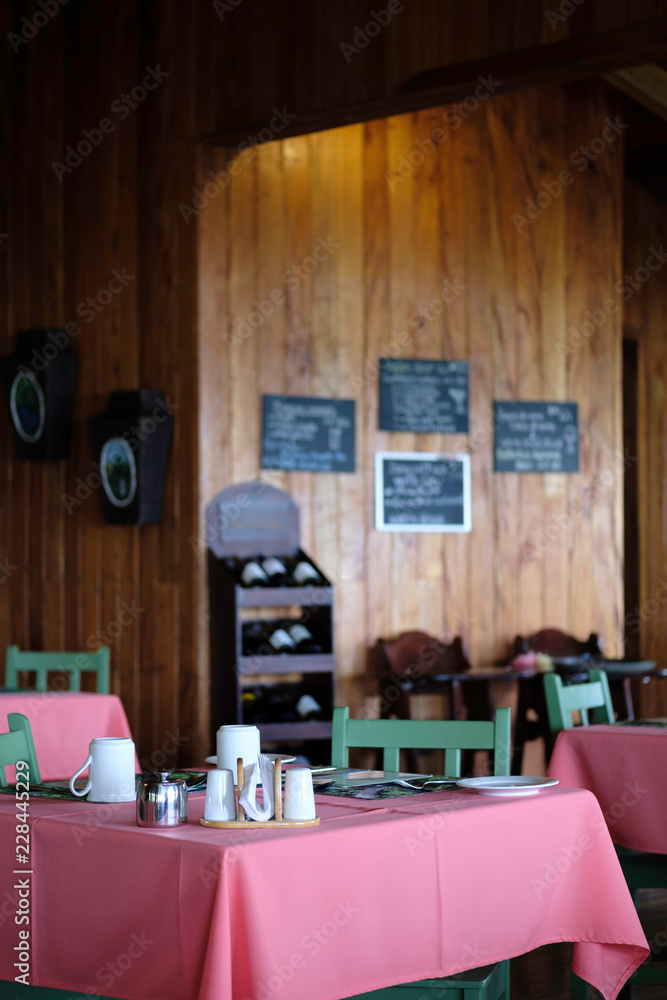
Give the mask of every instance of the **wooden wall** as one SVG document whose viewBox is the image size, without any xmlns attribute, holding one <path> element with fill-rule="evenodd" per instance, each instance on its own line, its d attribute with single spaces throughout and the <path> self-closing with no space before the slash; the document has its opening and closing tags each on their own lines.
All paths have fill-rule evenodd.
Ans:
<svg viewBox="0 0 667 1000">
<path fill-rule="evenodd" d="M 3 355 L 13 349 L 16 330 L 76 322 L 81 332 L 70 342 L 79 359 L 71 455 L 66 462 L 22 462 L 14 460 L 5 407 L 0 459 L 2 551 L 14 569 L 0 591 L 0 633 L 4 642 L 30 649 L 82 649 L 106 640 L 112 655 L 112 689 L 122 697 L 142 761 L 182 740 L 185 755 L 199 737 L 194 759 L 205 748 L 198 734 L 196 613 L 200 587 L 188 537 L 197 512 L 197 493 L 194 232 L 183 225 L 175 206 L 188 192 L 194 171 L 193 106 L 180 95 L 194 92 L 194 32 L 189 20 L 166 10 L 160 19 L 138 21 L 136 4 L 85 4 L 85 16 L 73 5 L 64 9 L 9 59 L 12 101 L 5 118 L 3 170 L 2 271 L 6 319 L 0 331 Z M 138 528 L 104 524 L 95 479 L 86 420 L 105 408 L 110 390 L 160 388 L 173 411 L 174 427 L 162 524 Z M 66 159 L 68 146 L 75 146 L 106 117 L 115 127 L 79 162 Z M 141 85 L 147 69 L 159 66 L 170 75 L 159 83 L 130 108 L 121 97 Z M 125 287 L 97 312 L 85 301 L 107 289 L 114 270 L 124 275 Z M 20 31 L 28 7 L 16 4 L 9 22 L 9 5 L 2 5 L 3 33 Z M 68 168 L 56 175 L 54 160 Z M 171 749 L 168 764 L 179 760 Z"/>
<path fill-rule="evenodd" d="M 552 624 L 586 637 L 591 630 L 615 638 L 622 615 L 622 461 L 620 383 L 621 302 L 590 336 L 576 332 L 611 297 L 620 273 L 622 146 L 615 140 L 581 172 L 567 157 L 599 134 L 615 106 L 602 86 L 590 85 L 490 97 L 464 119 L 444 107 L 280 141 L 240 154 L 230 184 L 201 212 L 202 301 L 210 301 L 202 328 L 201 406 L 209 415 L 201 455 L 207 466 L 204 493 L 211 495 L 227 483 L 263 476 L 295 495 L 303 513 L 303 544 L 335 581 L 339 700 L 358 702 L 365 647 L 376 638 L 417 627 L 438 635 L 464 633 L 473 663 L 488 663 L 503 656 L 514 635 Z M 467 535 L 375 532 L 373 458 L 377 450 L 471 452 L 473 531 Z M 260 472 L 262 393 L 355 398 L 357 407 L 357 466 L 355 475 Z M 377 365 L 380 356 L 464 359 L 470 362 L 471 433 L 458 436 L 379 433 Z M 576 475 L 493 474 L 493 399 L 573 400 L 579 404 L 582 470 Z M 202 166 L 202 181 L 229 165 L 229 152 L 219 149 Z M 274 291 L 284 293 L 284 305 L 271 305 Z M 561 185 L 557 176 L 569 167 L 569 182 Z M 323 259 L 311 268 L 318 241 Z M 545 194 L 532 214 L 525 205 Z"/>
<path fill-rule="evenodd" d="M 196 763 L 209 750 L 205 578 L 196 545 L 203 506 L 217 487 L 256 472 L 256 453 L 243 448 L 258 433 L 256 398 L 270 387 L 348 394 L 349 380 L 441 285 L 440 273 L 462 274 L 468 289 L 437 321 L 415 331 L 415 352 L 470 357 L 475 387 L 473 421 L 483 421 L 494 393 L 577 398 L 586 411 L 584 465 L 580 481 L 492 479 L 487 440 L 478 444 L 475 466 L 475 535 L 465 540 L 386 540 L 368 532 L 369 458 L 380 439 L 372 430 L 373 387 L 360 386 L 360 473 L 347 481 L 322 479 L 293 484 L 303 508 L 307 543 L 339 578 L 343 673 L 359 670 L 364 641 L 417 615 L 435 625 L 439 608 L 445 625 L 468 615 L 475 657 L 492 656 L 515 629 L 542 622 L 543 613 L 580 631 L 597 625 L 607 632 L 618 615 L 619 511 L 615 485 L 585 522 L 573 524 L 566 540 L 524 563 L 516 553 L 523 541 L 563 511 L 573 490 L 604 468 L 618 440 L 616 355 L 605 352 L 618 333 L 612 326 L 559 366 L 549 344 L 594 305 L 617 268 L 620 148 L 614 147 L 519 238 L 507 217 L 581 143 L 597 135 L 607 107 L 601 90 L 526 96 L 515 105 L 501 94 L 448 140 L 459 155 L 433 157 L 413 178 L 391 191 L 382 174 L 428 125 L 429 115 L 351 131 L 349 151 L 335 136 L 266 147 L 227 196 L 251 271 L 222 256 L 197 260 L 197 226 L 220 212 L 222 200 L 187 224 L 178 205 L 191 204 L 202 164 L 222 154 L 197 150 L 200 136 L 235 126 L 265 125 L 277 107 L 299 117 L 391 94 L 418 72 L 438 65 L 648 22 L 663 12 L 660 0 L 590 0 L 552 28 L 545 13 L 557 5 L 519 0 L 415 1 L 347 61 L 342 52 L 378 5 L 352 0 L 283 5 L 247 0 L 220 14 L 208 0 L 104 0 L 95 4 L 73 0 L 12 48 L 7 34 L 20 34 L 42 8 L 23 0 L 0 5 L 5 56 L 0 67 L 0 284 L 5 322 L 0 330 L 0 352 L 10 352 L 17 329 L 76 321 L 78 305 L 107 286 L 114 268 L 135 276 L 72 342 L 80 361 L 72 452 L 68 462 L 32 464 L 14 460 L 5 413 L 0 441 L 0 557 L 13 569 L 0 587 L 0 638 L 31 648 L 80 647 L 118 621 L 124 603 L 144 609 L 111 642 L 113 687 L 125 703 L 142 759 L 149 759 L 177 729 L 184 737 L 180 761 Z M 68 515 L 61 498 L 91 472 L 86 417 L 103 409 L 111 389 L 159 387 L 177 408 L 162 525 L 116 529 L 102 522 L 96 491 Z M 275 262 L 263 255 L 255 261 L 242 207 L 250 203 L 289 261 L 299 260 L 322 229 L 340 228 L 346 247 L 299 290 L 289 322 L 279 316 L 260 366 L 256 344 L 223 361 L 215 310 L 234 316 L 255 284 L 276 281 Z M 109 115 L 116 128 L 60 181 L 51 166 Z M 124 118 L 110 107 L 157 65 L 170 75 Z M 279 236 L 271 187 L 277 175 L 295 221 Z M 348 180 L 350 197 L 321 153 L 329 142 Z M 437 252 L 426 260 L 420 252 L 423 240 Z M 253 399 L 242 392 L 257 373 Z M 401 236 L 389 254 L 388 234 Z M 315 178 L 323 195 L 310 197 Z M 238 382 L 225 379 L 228 364 Z"/>
<path fill-rule="evenodd" d="M 664 527 L 667 514 L 665 441 L 667 436 L 667 344 L 665 338 L 667 323 L 667 260 L 664 256 L 667 237 L 667 209 L 654 201 L 649 192 L 628 181 L 625 192 L 623 275 L 626 292 L 624 336 L 637 342 L 637 404 L 636 423 L 638 448 L 636 454 L 638 477 L 639 592 L 637 602 L 625 609 L 625 630 L 636 641 L 637 655 L 655 660 L 663 667 L 667 661 L 667 539 Z M 667 690 L 661 680 L 640 689 L 643 715 L 650 716 L 667 713 Z"/>
</svg>

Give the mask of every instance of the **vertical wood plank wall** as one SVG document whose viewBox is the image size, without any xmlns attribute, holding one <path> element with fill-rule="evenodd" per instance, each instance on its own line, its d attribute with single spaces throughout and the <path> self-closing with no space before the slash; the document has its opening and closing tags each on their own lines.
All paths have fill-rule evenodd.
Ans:
<svg viewBox="0 0 667 1000">
<path fill-rule="evenodd" d="M 626 300 L 624 308 L 624 335 L 637 341 L 638 357 L 637 413 L 636 418 L 637 444 L 639 543 L 639 602 L 625 609 L 625 630 L 638 638 L 639 655 L 655 660 L 662 666 L 667 662 L 667 535 L 664 527 L 667 514 L 667 497 L 664 485 L 667 477 L 665 442 L 667 434 L 667 346 L 665 335 L 667 324 L 667 263 L 664 258 L 667 235 L 667 211 L 664 205 L 658 204 L 648 192 L 628 181 L 625 190 L 623 275 Z M 663 680 L 656 680 L 640 688 L 642 714 L 648 717 L 667 713 L 667 689 Z"/>
<path fill-rule="evenodd" d="M 23 21 L 44 13 L 34 0 L 0 3 L 0 26 L 5 52 L 0 68 L 0 280 L 3 314 L 0 353 L 10 353 L 18 329 L 79 320 L 82 334 L 72 342 L 80 361 L 71 456 L 65 463 L 16 462 L 5 407 L 0 407 L 0 560 L 13 569 L 0 585 L 0 649 L 12 642 L 31 648 L 81 648 L 105 635 L 111 646 L 112 689 L 123 698 L 142 760 L 197 764 L 209 752 L 205 574 L 200 546 L 202 509 L 217 488 L 258 472 L 259 397 L 264 391 L 355 396 L 358 401 L 359 471 L 354 477 L 283 477 L 302 508 L 304 543 L 337 578 L 341 674 L 350 679 L 362 666 L 362 647 L 377 634 L 419 621 L 449 631 L 467 624 L 475 659 L 499 654 L 507 636 L 545 620 L 612 632 L 622 611 L 619 585 L 619 496 L 615 482 L 562 530 L 555 520 L 606 467 L 618 444 L 617 318 L 564 360 L 555 355 L 554 343 L 605 295 L 620 252 L 620 149 L 613 146 L 520 235 L 509 218 L 567 163 L 571 150 L 597 136 L 607 108 L 600 89 L 499 96 L 486 103 L 407 179 L 390 187 L 384 176 L 438 125 L 438 110 L 327 136 L 266 145 L 226 194 L 186 221 L 180 206 L 192 206 L 200 170 L 225 167 L 225 154 L 198 146 L 199 137 L 228 127 L 266 125 L 277 109 L 299 117 L 391 95 L 423 69 L 648 22 L 663 13 L 663 0 L 588 0 L 569 17 L 550 22 L 551 0 L 529 5 L 523 0 L 424 0 L 404 7 L 383 32 L 346 58 L 341 48 L 367 23 L 374 5 L 363 0 L 297 0 L 286 17 L 282 5 L 246 0 L 220 18 L 211 2 L 113 0 L 65 5 L 30 37 Z M 175 429 L 161 526 L 120 527 L 103 524 L 96 489 L 85 495 L 92 464 L 85 419 L 104 408 L 110 390 L 159 387 L 174 405 Z M 472 448 L 474 464 L 475 532 L 469 537 L 388 538 L 371 530 L 372 451 L 389 443 L 399 448 Z M 376 430 L 375 359 L 406 331 L 417 356 L 469 357 L 473 378 L 473 435 L 460 439 L 381 435 Z M 489 400 L 513 394 L 577 399 L 581 403 L 585 461 L 580 477 L 494 477 L 490 471 Z M 313 239 L 330 232 L 342 244 L 240 350 L 227 353 L 219 341 L 228 323 L 311 252 Z M 106 116 L 116 127 L 59 181 L 51 167 Z M 122 119 L 110 107 L 156 66 L 169 75 Z M 107 287 L 114 268 L 134 277 L 88 324 L 76 308 Z M 433 319 L 413 317 L 440 293 L 445 274 L 468 286 Z M 525 546 L 556 523 L 557 538 L 533 557 Z M 74 493 L 81 479 L 83 501 L 68 513 L 61 496 Z M 144 609 L 118 631 L 123 605 Z M 183 740 L 181 751 L 162 757 L 177 731 Z M 8 33 L 23 38 L 14 51 Z M 342 690 L 357 697 L 351 679 Z"/>
<path fill-rule="evenodd" d="M 18 329 L 77 323 L 81 330 L 70 342 L 79 360 L 70 458 L 59 462 L 16 462 L 4 403 L 0 446 L 2 539 L 0 553 L 13 570 L 0 590 L 1 652 L 10 642 L 26 649 L 88 649 L 104 642 L 111 647 L 112 691 L 121 696 L 143 763 L 177 765 L 180 752 L 196 761 L 208 748 L 207 731 L 199 728 L 197 636 L 198 576 L 188 536 L 197 516 L 196 302 L 194 229 L 184 226 L 176 206 L 190 195 L 195 171 L 193 104 L 180 96 L 194 92 L 194 25 L 171 5 L 161 7 L 159 19 L 146 4 L 139 24 L 136 4 L 94 4 L 79 18 L 64 7 L 38 35 L 14 54 L 7 43 L 12 74 L 12 104 L 4 120 L 4 153 L 2 279 L 7 295 L 0 351 L 11 353 Z M 99 486 L 88 439 L 87 418 L 105 409 L 110 390 L 160 388 L 175 418 L 161 524 L 140 527 L 108 525 L 102 520 Z M 120 99 L 141 84 L 148 68 L 159 66 L 169 74 L 131 108 Z M 114 125 L 78 162 L 66 150 L 94 132 L 104 117 Z M 30 9 L 21 3 L 2 27 L 17 32 Z M 122 288 L 109 302 L 107 288 L 115 270 L 122 276 Z M 57 176 L 54 161 L 66 166 Z"/>
<path fill-rule="evenodd" d="M 303 512 L 303 544 L 335 582 L 339 700 L 359 706 L 365 649 L 378 637 L 417 627 L 438 635 L 464 634 L 473 663 L 485 664 L 503 656 L 515 634 L 553 625 L 584 636 L 597 630 L 616 654 L 622 613 L 622 460 L 620 374 L 621 302 L 608 315 L 602 310 L 620 276 L 622 147 L 613 141 L 581 171 L 568 157 L 601 133 L 613 108 L 603 87 L 593 85 L 492 96 L 463 119 L 453 109 L 439 108 L 271 143 L 240 154 L 226 191 L 200 215 L 201 259 L 209 279 L 202 285 L 201 402 L 210 432 L 201 439 L 204 500 L 229 483 L 261 477 L 294 494 Z M 377 450 L 471 452 L 473 531 L 468 535 L 375 532 L 373 458 Z M 260 470 L 262 393 L 355 398 L 357 414 L 357 472 L 351 475 L 270 472 Z M 378 358 L 382 356 L 462 359 L 470 361 L 470 434 L 458 436 L 398 434 L 378 431 Z M 568 400 L 579 403 L 581 470 L 576 476 L 493 474 L 493 399 Z M 208 152 L 201 178 L 229 166 L 229 151 Z M 583 324 L 599 313 L 605 318 L 593 330 Z M 544 194 L 535 210 L 524 213 L 538 192 Z M 569 183 L 558 182 L 561 171 L 569 170 Z"/>
</svg>

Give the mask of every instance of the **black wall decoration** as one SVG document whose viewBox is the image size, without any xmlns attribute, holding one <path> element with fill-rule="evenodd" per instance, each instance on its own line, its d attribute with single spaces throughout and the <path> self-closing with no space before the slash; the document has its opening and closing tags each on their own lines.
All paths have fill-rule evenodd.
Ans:
<svg viewBox="0 0 667 1000">
<path fill-rule="evenodd" d="M 494 401 L 494 472 L 545 473 L 556 472 L 573 473 L 579 472 L 579 452 L 578 407 L 577 403 L 546 402 Z"/>
<path fill-rule="evenodd" d="M 161 519 L 169 450 L 172 436 L 173 418 L 161 392 L 152 390 L 110 392 L 107 409 L 88 420 L 94 466 L 101 477 L 100 493 L 104 520 L 114 523 L 143 524 L 158 523 Z"/>
<path fill-rule="evenodd" d="M 70 338 L 66 330 L 55 328 L 44 328 L 18 331 L 13 353 L 0 359 L 0 375 L 7 404 L 16 454 L 21 459 L 64 459 L 69 455 L 73 401 L 78 360 L 69 343 Z"/>
<path fill-rule="evenodd" d="M 437 532 L 469 532 L 471 528 L 471 471 L 470 456 L 466 454 L 443 455 L 431 453 L 379 452 L 375 454 L 376 529 L 382 531 Z"/>
<path fill-rule="evenodd" d="M 468 403 L 469 390 L 468 361 L 379 358 L 380 387 L 379 400 L 379 426 L 381 430 L 417 433 L 467 433 L 469 428 Z"/>
<path fill-rule="evenodd" d="M 355 472 L 355 401 L 330 398 L 263 395 L 262 468 L 322 472 Z"/>
</svg>

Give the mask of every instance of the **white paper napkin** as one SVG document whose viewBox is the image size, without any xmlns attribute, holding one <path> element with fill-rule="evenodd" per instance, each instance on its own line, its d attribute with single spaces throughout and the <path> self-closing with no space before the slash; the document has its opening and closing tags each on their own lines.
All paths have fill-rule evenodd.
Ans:
<svg viewBox="0 0 667 1000">
<path fill-rule="evenodd" d="M 260 754 L 258 758 L 259 771 L 261 775 L 263 792 L 263 803 L 261 807 L 257 805 L 256 794 L 258 775 L 258 767 L 254 764 L 244 767 L 244 786 L 239 795 L 239 803 L 251 819 L 258 821 L 266 821 L 271 819 L 275 813 L 274 770 L 274 763 L 266 754 Z"/>
</svg>

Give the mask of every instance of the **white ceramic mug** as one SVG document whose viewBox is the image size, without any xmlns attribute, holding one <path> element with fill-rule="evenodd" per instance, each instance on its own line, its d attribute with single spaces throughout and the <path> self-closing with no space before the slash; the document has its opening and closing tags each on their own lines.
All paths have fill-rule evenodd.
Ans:
<svg viewBox="0 0 667 1000">
<path fill-rule="evenodd" d="M 213 821 L 229 821 L 237 819 L 236 801 L 235 796 L 233 774 L 230 769 L 213 769 L 207 774 L 206 794 L 204 815 L 205 819 Z"/>
<path fill-rule="evenodd" d="M 285 789 L 283 815 L 284 820 L 310 820 L 316 818 L 312 773 L 309 768 L 287 768 L 285 772 Z"/>
<path fill-rule="evenodd" d="M 136 796 L 135 781 L 135 746 L 130 738 L 103 737 L 93 739 L 89 745 L 89 755 L 84 763 L 69 780 L 70 791 L 75 795 L 81 797 L 87 795 L 89 801 L 100 802 L 117 802 L 134 801 Z M 83 790 L 77 790 L 74 786 L 75 779 L 89 766 L 89 778 Z"/>
<path fill-rule="evenodd" d="M 225 725 L 218 728 L 216 741 L 217 759 L 217 769 L 231 769 L 236 784 L 237 776 L 237 758 L 242 757 L 244 766 L 257 763 L 260 750 L 260 736 L 258 728 L 252 725 Z"/>
</svg>

